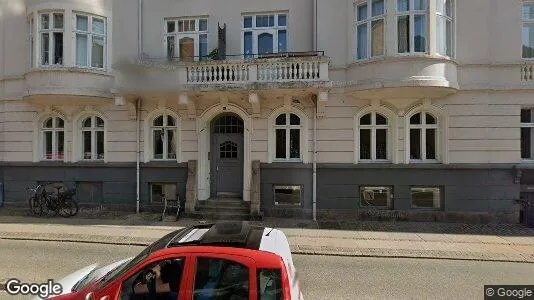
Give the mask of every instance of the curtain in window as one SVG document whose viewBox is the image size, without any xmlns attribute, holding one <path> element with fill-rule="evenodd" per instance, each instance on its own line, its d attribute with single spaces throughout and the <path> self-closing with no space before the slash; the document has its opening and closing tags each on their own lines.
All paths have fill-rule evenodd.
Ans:
<svg viewBox="0 0 534 300">
<path fill-rule="evenodd" d="M 405 53 L 410 51 L 409 34 L 409 16 L 402 16 L 398 17 L 398 52 L 401 53 Z"/>
<path fill-rule="evenodd" d="M 359 25 L 357 28 L 357 58 L 360 59 L 364 59 L 368 57 L 367 52 L 367 24 L 362 24 L 364 25 Z"/>
<path fill-rule="evenodd" d="M 92 51 L 91 66 L 94 67 L 99 68 L 103 68 L 104 56 L 104 38 L 102 37 L 93 36 L 92 41 Z"/>
<path fill-rule="evenodd" d="M 87 60 L 88 53 L 87 44 L 87 35 L 83 34 L 76 34 L 76 65 L 81 66 L 86 66 L 88 65 Z"/>
<path fill-rule="evenodd" d="M 371 43 L 371 55 L 374 56 L 383 55 L 384 53 L 384 46 L 385 42 L 384 37 L 384 21 L 385 20 L 381 19 L 380 20 L 376 20 L 372 22 L 371 27 L 372 45 Z"/>
</svg>

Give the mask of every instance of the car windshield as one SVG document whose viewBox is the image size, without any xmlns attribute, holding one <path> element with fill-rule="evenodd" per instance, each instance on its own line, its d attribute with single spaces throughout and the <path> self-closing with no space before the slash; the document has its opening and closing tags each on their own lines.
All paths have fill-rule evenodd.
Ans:
<svg viewBox="0 0 534 300">
<path fill-rule="evenodd" d="M 152 253 L 155 251 L 162 249 L 167 246 L 170 241 L 184 229 L 180 229 L 172 232 L 166 235 L 146 248 L 129 262 L 125 263 L 110 271 L 105 275 L 103 276 L 101 281 L 99 284 L 99 289 L 105 286 L 138 264 Z"/>
</svg>

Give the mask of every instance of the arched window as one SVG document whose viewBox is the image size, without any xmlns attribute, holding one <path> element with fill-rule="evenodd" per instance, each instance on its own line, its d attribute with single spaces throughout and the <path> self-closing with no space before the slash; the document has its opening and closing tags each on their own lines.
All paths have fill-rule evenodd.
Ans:
<svg viewBox="0 0 534 300">
<path fill-rule="evenodd" d="M 48 117 L 42 124 L 41 130 L 42 134 L 42 144 L 43 150 L 42 159 L 47 160 L 64 160 L 65 128 L 64 120 L 59 117 Z"/>
<path fill-rule="evenodd" d="M 437 151 L 438 147 L 438 120 L 434 115 L 428 112 L 419 112 L 412 115 L 409 120 L 409 151 L 411 160 L 417 160 L 421 161 L 434 160 L 438 160 L 438 155 Z"/>
<path fill-rule="evenodd" d="M 301 121 L 299 116 L 293 113 L 284 113 L 277 116 L 275 120 L 275 160 L 302 160 L 301 153 Z"/>
<path fill-rule="evenodd" d="M 84 119 L 81 124 L 81 133 L 82 149 L 81 147 L 82 154 L 82 158 L 86 160 L 104 160 L 104 147 L 105 142 L 104 133 L 104 123 L 103 119 L 97 116 L 91 116 Z"/>
<path fill-rule="evenodd" d="M 380 113 L 372 112 L 364 115 L 358 120 L 359 128 L 359 160 L 389 160 L 388 141 L 389 134 L 388 129 L 388 119 Z"/>
<path fill-rule="evenodd" d="M 176 118 L 170 115 L 166 114 L 162 114 L 153 119 L 151 126 L 152 142 L 152 159 L 160 160 L 171 159 L 176 159 L 176 147 L 177 123 Z"/>
</svg>

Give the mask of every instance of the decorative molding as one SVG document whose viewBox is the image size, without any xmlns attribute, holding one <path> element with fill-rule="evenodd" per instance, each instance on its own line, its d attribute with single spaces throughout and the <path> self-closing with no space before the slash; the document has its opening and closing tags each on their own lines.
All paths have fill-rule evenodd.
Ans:
<svg viewBox="0 0 534 300">
<path fill-rule="evenodd" d="M 321 91 L 323 92 L 319 92 L 318 96 L 317 107 L 317 116 L 319 117 L 323 117 L 325 116 L 326 104 L 328 101 L 329 97 L 329 93 L 325 91 Z"/>
<path fill-rule="evenodd" d="M 259 93 L 251 92 L 249 95 L 249 102 L 252 106 L 253 114 L 253 118 L 259 118 L 260 116 L 261 111 L 260 96 L 257 94 Z"/>
<path fill-rule="evenodd" d="M 126 105 L 128 112 L 130 120 L 134 121 L 137 120 L 137 111 L 136 104 L 132 102 L 128 101 L 127 103 L 126 101 Z"/>
<path fill-rule="evenodd" d="M 179 105 L 186 105 L 188 112 L 188 117 L 191 121 L 196 119 L 196 107 L 194 99 L 197 97 L 192 97 L 186 94 L 180 94 L 178 100 Z"/>
</svg>

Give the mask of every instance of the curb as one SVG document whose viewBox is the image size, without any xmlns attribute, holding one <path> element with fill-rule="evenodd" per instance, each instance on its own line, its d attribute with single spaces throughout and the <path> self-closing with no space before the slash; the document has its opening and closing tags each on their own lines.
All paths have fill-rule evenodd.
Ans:
<svg viewBox="0 0 534 300">
<path fill-rule="evenodd" d="M 441 251 L 437 254 L 431 255 L 432 251 L 418 251 L 402 249 L 358 248 L 360 249 L 342 249 L 325 246 L 312 247 L 308 246 L 296 245 L 291 247 L 291 253 L 301 255 L 315 255 L 330 256 L 353 257 L 386 258 L 435 259 L 446 260 L 469 261 L 502 262 L 515 263 L 529 263 L 534 264 L 534 260 L 522 257 L 521 259 L 502 258 L 502 254 L 496 257 L 484 257 L 484 255 L 473 253 L 470 255 L 449 251 Z M 0 236 L 0 240 L 34 241 L 47 242 L 64 242 L 75 243 L 98 244 L 125 246 L 137 246 L 146 247 L 155 240 L 147 238 L 144 242 L 139 239 L 127 241 L 113 241 L 113 237 L 99 236 L 94 236 L 97 238 L 85 239 L 71 237 L 61 238 L 26 237 Z"/>
</svg>

